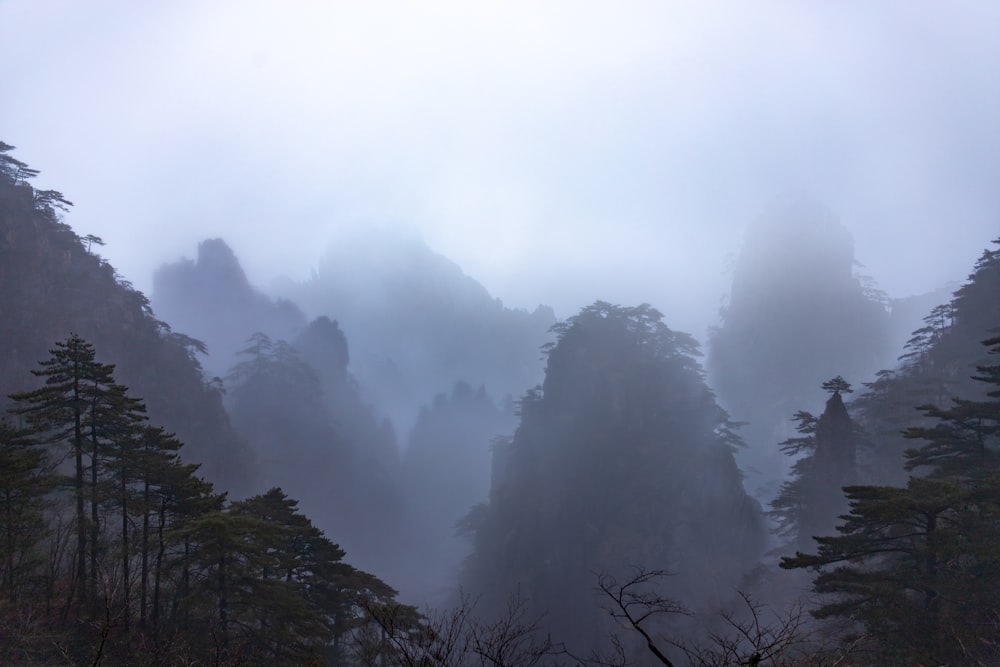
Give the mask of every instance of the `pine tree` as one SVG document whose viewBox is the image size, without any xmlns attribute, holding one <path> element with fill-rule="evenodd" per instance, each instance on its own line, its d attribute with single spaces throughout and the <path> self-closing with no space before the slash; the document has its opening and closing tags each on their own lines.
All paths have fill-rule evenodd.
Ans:
<svg viewBox="0 0 1000 667">
<path fill-rule="evenodd" d="M 814 591 L 834 597 L 814 612 L 818 618 L 847 617 L 861 624 L 873 640 L 874 664 L 951 664 L 961 656 L 956 639 L 970 640 L 968 634 L 956 638 L 950 634 L 972 619 L 962 616 L 958 598 L 962 544 L 960 513 L 972 499 L 968 492 L 953 482 L 912 478 L 907 487 L 846 487 L 851 510 L 839 528 L 840 536 L 817 538 L 818 554 L 797 553 L 795 557 L 782 559 L 782 568 L 820 568 L 814 582 Z"/>
<path fill-rule="evenodd" d="M 139 582 L 140 595 L 139 612 L 139 626 L 145 627 L 150 605 L 149 594 L 151 569 L 153 569 L 158 582 L 159 570 L 151 561 L 154 546 L 158 547 L 156 563 L 162 563 L 163 535 L 164 523 L 160 524 L 155 546 L 153 521 L 159 510 L 165 511 L 171 481 L 177 478 L 193 478 L 198 466 L 181 464 L 178 453 L 182 445 L 173 434 L 169 434 L 160 427 L 145 426 L 141 434 L 141 444 L 137 459 L 136 476 L 139 485 L 136 511 L 141 517 L 141 529 L 138 548 L 140 557 Z M 158 597 L 158 588 L 155 588 L 153 598 Z"/>
<path fill-rule="evenodd" d="M 989 383 L 988 401 L 955 400 L 949 410 L 924 405 L 923 411 L 938 422 L 932 427 L 915 427 L 906 434 L 927 443 L 907 451 L 907 468 L 927 473 L 926 477 L 911 477 L 906 487 L 850 486 L 845 489 L 851 508 L 837 536 L 816 538 L 819 548 L 815 556 L 801 553 L 781 561 L 784 568 L 816 568 L 815 591 L 835 596 L 814 613 L 820 617 L 845 617 L 860 623 L 872 639 L 876 664 L 994 664 L 1000 657 L 1000 647 L 994 642 L 1000 619 L 1000 544 L 995 537 L 1000 531 L 1000 469 L 996 464 L 1000 414 L 1000 365 L 979 366 L 978 380 Z M 1000 354 L 1000 337 L 984 341 Z"/>
<path fill-rule="evenodd" d="M 953 398 L 951 407 L 943 408 L 933 405 L 921 405 L 918 409 L 935 421 L 934 426 L 909 428 L 905 434 L 907 438 L 927 441 L 925 445 L 906 451 L 906 469 L 926 472 L 930 477 L 957 479 L 970 483 L 996 476 L 1000 469 L 1000 451 L 996 448 L 997 438 L 1000 433 L 1000 395 L 1000 365 L 977 366 L 979 374 L 972 378 L 993 386 L 985 395 L 993 400 L 972 400 Z M 1000 336 L 983 341 L 983 345 L 990 346 L 993 354 L 1000 354 Z"/>
<path fill-rule="evenodd" d="M 251 652 L 269 656 L 275 660 L 301 660 L 321 654 L 322 648 L 331 637 L 326 619 L 304 594 L 304 580 L 311 575 L 302 560 L 312 544 L 321 534 L 306 517 L 297 511 L 298 502 L 286 496 L 280 489 L 273 488 L 266 493 L 233 504 L 230 511 L 234 515 L 259 521 L 252 537 L 261 551 L 260 558 L 256 563 L 256 572 L 251 572 L 244 593 L 245 607 L 242 626 L 253 628 L 253 635 L 246 637 Z M 248 557 L 247 566 L 252 566 Z"/>
<path fill-rule="evenodd" d="M 792 467 L 792 478 L 784 483 L 772 504 L 772 514 L 778 521 L 778 534 L 791 539 L 798 550 L 806 551 L 811 548 L 813 536 L 827 534 L 834 530 L 836 517 L 848 508 L 841 488 L 856 483 L 857 450 L 861 438 L 860 427 L 850 418 L 841 394 L 852 392 L 851 385 L 839 376 L 821 385 L 830 395 L 823 412 L 818 418 L 807 412 L 801 411 L 795 416 L 800 437 L 788 439 L 780 445 L 787 455 L 798 457 Z"/>
<path fill-rule="evenodd" d="M 210 483 L 196 476 L 197 465 L 179 463 L 161 468 L 155 499 L 155 542 L 156 554 L 152 565 L 153 575 L 150 615 L 151 632 L 157 640 L 167 640 L 171 636 L 182 636 L 190 632 L 201 605 L 198 601 L 196 580 L 198 573 L 198 522 L 205 517 L 222 513 L 227 495 L 216 493 Z"/>
<path fill-rule="evenodd" d="M 25 594 L 38 574 L 44 558 L 41 545 L 49 533 L 46 511 L 51 504 L 50 495 L 56 483 L 46 451 L 23 430 L 16 428 L 0 417 L 0 599 L 10 603 L 16 602 Z"/>
<path fill-rule="evenodd" d="M 97 573 L 101 507 L 117 514 L 120 521 L 117 538 L 121 569 L 119 586 L 121 618 L 125 640 L 127 647 L 131 620 L 131 579 L 130 575 L 131 537 L 130 525 L 135 509 L 131 505 L 137 492 L 133 487 L 138 480 L 140 448 L 142 444 L 146 408 L 141 400 L 128 396 L 126 387 L 115 383 L 106 387 L 104 391 L 95 391 L 91 397 L 88 424 L 90 434 L 91 472 L 91 493 L 92 571 Z"/>
<path fill-rule="evenodd" d="M 74 333 L 64 342 L 57 342 L 49 359 L 40 362 L 41 369 L 31 371 L 35 375 L 44 379 L 44 386 L 33 391 L 11 394 L 18 407 L 14 411 L 25 418 L 36 438 L 57 450 L 67 449 L 75 464 L 71 482 L 76 509 L 76 570 L 70 595 L 82 596 L 95 591 L 97 544 L 90 544 L 91 563 L 90 590 L 87 589 L 88 528 L 93 528 L 88 520 L 85 509 L 87 498 L 94 500 L 97 453 L 93 440 L 100 425 L 95 413 L 99 397 L 113 385 L 113 366 L 97 362 L 94 347 Z M 84 458 L 88 452 L 91 456 L 91 482 L 88 488 Z M 92 542 L 95 531 L 90 531 Z M 91 521 L 97 512 L 92 511 Z"/>
<path fill-rule="evenodd" d="M 223 662 L 239 654 L 241 660 L 250 664 L 301 663 L 328 658 L 341 665 L 348 636 L 367 620 L 362 612 L 366 604 L 393 605 L 396 591 L 376 577 L 343 562 L 344 551 L 326 538 L 297 508 L 298 503 L 276 487 L 265 493 L 195 517 L 177 531 L 187 545 L 184 554 L 190 580 L 181 592 L 181 605 L 208 630 L 201 638 L 213 640 L 200 645 L 201 651 L 214 651 Z"/>
</svg>

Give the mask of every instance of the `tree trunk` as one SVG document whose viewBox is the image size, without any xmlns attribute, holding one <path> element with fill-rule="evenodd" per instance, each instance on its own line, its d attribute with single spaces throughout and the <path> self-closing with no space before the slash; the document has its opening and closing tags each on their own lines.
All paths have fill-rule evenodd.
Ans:
<svg viewBox="0 0 1000 667">
<path fill-rule="evenodd" d="M 159 519 L 157 533 L 158 549 L 155 566 L 152 607 L 152 617 L 151 617 L 154 634 L 158 635 L 160 615 L 160 603 L 161 581 L 162 566 L 165 550 L 164 536 L 165 516 L 165 510 L 166 500 L 161 498 L 161 506 L 159 512 Z"/>
<path fill-rule="evenodd" d="M 79 371 L 78 364 L 74 364 L 73 396 L 74 400 L 74 449 L 76 470 L 75 479 L 75 485 L 77 524 L 77 570 L 75 579 L 80 584 L 78 589 L 74 588 L 81 595 L 86 595 L 86 564 L 87 540 L 84 492 L 83 446 L 84 440 L 82 424 L 82 411 L 79 405 L 80 396 L 79 385 Z"/>
<path fill-rule="evenodd" d="M 96 604 L 97 596 L 98 561 L 99 525 L 98 479 L 98 441 L 96 429 L 96 396 L 92 404 L 91 415 L 92 421 L 90 429 L 91 433 L 91 531 L 90 558 L 91 564 L 90 581 L 91 589 L 90 594 L 91 602 Z"/>
<path fill-rule="evenodd" d="M 128 519 L 127 472 L 123 454 L 119 491 L 121 495 L 121 516 L 122 520 L 121 535 L 122 580 L 123 594 L 123 632 L 127 653 L 129 645 L 130 619 L 130 589 L 129 566 L 129 551 L 128 546 L 129 542 Z"/>
<path fill-rule="evenodd" d="M 148 563 L 150 520 L 149 500 L 150 498 L 150 485 L 147 476 L 144 481 L 143 496 L 143 520 L 141 540 L 141 560 L 140 583 L 140 606 L 139 627 L 145 627 L 147 614 L 148 582 Z"/>
</svg>

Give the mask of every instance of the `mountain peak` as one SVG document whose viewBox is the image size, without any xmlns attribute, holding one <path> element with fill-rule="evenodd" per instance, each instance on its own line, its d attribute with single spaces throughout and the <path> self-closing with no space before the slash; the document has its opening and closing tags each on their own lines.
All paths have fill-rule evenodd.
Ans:
<svg viewBox="0 0 1000 667">
<path fill-rule="evenodd" d="M 206 239 L 199 243 L 195 270 L 206 278 L 210 278 L 219 282 L 232 285 L 248 285 L 247 277 L 234 252 L 222 238 Z"/>
</svg>

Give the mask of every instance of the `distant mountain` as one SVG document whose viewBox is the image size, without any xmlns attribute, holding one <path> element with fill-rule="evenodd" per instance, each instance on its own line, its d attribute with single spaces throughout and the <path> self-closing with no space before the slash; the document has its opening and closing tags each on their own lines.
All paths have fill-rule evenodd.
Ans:
<svg viewBox="0 0 1000 667">
<path fill-rule="evenodd" d="M 226 403 L 238 432 L 252 445 L 272 481 L 296 497 L 320 526 L 336 536 L 363 566 L 390 574 L 404 591 L 425 597 L 446 588 L 469 544 L 453 538 L 454 522 L 488 493 L 490 439 L 511 430 L 510 415 L 499 412 L 486 392 L 509 404 L 541 379 L 540 350 L 555 319 L 550 309 L 539 308 L 533 313 L 506 308 L 454 264 L 415 240 L 377 234 L 359 237 L 332 248 L 313 277 L 301 285 L 286 281 L 280 288 L 286 298 L 272 299 L 252 286 L 231 249 L 220 238 L 200 243 L 197 258 L 163 266 L 156 274 L 153 299 L 158 309 L 209 345 L 206 365 L 225 379 Z M 394 424 L 414 430 L 403 469 Z M 407 560 L 389 557 L 398 538 L 414 540 Z M 482 388 L 478 393 L 451 389 L 468 381 Z M 303 309 L 316 318 L 307 324 Z M 433 398 L 451 392 L 451 400 Z"/>
<path fill-rule="evenodd" d="M 361 389 L 363 400 L 405 432 L 415 423 L 419 409 L 439 393 L 448 393 L 457 381 L 485 386 L 492 396 L 517 398 L 541 380 L 542 366 L 539 349 L 549 338 L 548 330 L 556 321 L 551 308 L 540 306 L 533 311 L 507 308 L 453 262 L 436 253 L 420 240 L 369 229 L 331 246 L 310 279 L 297 283 L 287 279 L 276 281 L 272 290 L 281 296 L 274 300 L 250 284 L 231 249 L 219 238 L 200 243 L 197 258 L 162 266 L 155 276 L 152 304 L 172 322 L 207 343 L 209 355 L 204 364 L 220 377 L 238 360 L 237 354 L 252 333 L 261 332 L 276 340 L 291 340 L 304 330 L 307 321 L 324 316 L 334 319 L 351 344 L 350 370 Z"/>
<path fill-rule="evenodd" d="M 35 190 L 26 179 L 35 172 L 7 154 L 11 147 L 0 143 L 0 407 L 10 392 L 34 387 L 38 380 L 29 373 L 57 342 L 76 332 L 96 347 L 99 361 L 116 364 L 115 378 L 130 388 L 130 394 L 146 400 L 151 422 L 175 432 L 186 445 L 183 452 L 184 460 L 202 463 L 205 476 L 240 496 L 258 489 L 256 459 L 230 426 L 218 389 L 205 381 L 197 358 L 200 342 L 177 332 L 154 315 L 146 296 L 131 287 L 98 252 L 102 241 L 94 236 L 81 237 L 61 220 L 60 210 L 68 210 L 69 204 L 58 192 Z"/>
<path fill-rule="evenodd" d="M 204 364 L 212 374 L 222 377 L 237 363 L 237 352 L 245 347 L 246 340 L 256 332 L 266 333 L 270 338 L 289 340 L 306 325 L 305 315 L 290 301 L 270 299 L 251 285 L 231 248 L 221 239 L 210 239 L 199 243 L 196 261 L 185 259 L 175 263 L 163 265 L 155 274 L 152 302 L 157 311 L 177 328 L 190 333 L 206 343 L 209 354 Z"/>
<path fill-rule="evenodd" d="M 400 495 L 399 454 L 392 426 L 376 418 L 359 397 L 356 384 L 346 371 L 347 343 L 336 323 L 324 317 L 313 321 L 293 342 L 275 341 L 260 333 L 254 335 L 241 359 L 227 377 L 228 396 L 226 400 L 235 428 L 253 447 L 267 473 L 268 482 L 294 494 L 318 526 L 332 536 L 365 567 L 390 572 L 398 561 L 399 531 L 403 511 Z"/>
<path fill-rule="evenodd" d="M 153 299 L 158 308 L 208 344 L 207 366 L 224 381 L 227 392 L 225 403 L 237 432 L 251 445 L 271 483 L 294 495 L 317 524 L 338 540 L 362 566 L 383 571 L 392 568 L 402 512 L 399 487 L 399 450 L 392 425 L 376 416 L 362 398 L 358 381 L 349 373 L 350 352 L 347 339 L 337 322 L 324 315 L 309 322 L 296 304 L 284 299 L 273 299 L 251 285 L 235 254 L 221 238 L 200 242 L 196 261 L 186 260 L 162 266 L 155 275 Z"/>
<path fill-rule="evenodd" d="M 752 489 L 768 500 L 775 491 L 788 461 L 778 450 L 778 443 L 794 435 L 790 418 L 800 409 L 823 402 L 822 382 L 838 375 L 859 386 L 892 359 L 889 331 L 889 316 L 883 296 L 868 281 L 857 275 L 852 236 L 829 210 L 817 203 L 800 197 L 779 202 L 748 226 L 743 246 L 734 269 L 732 289 L 719 326 L 710 337 L 708 364 L 710 381 L 724 407 L 739 421 L 748 422 L 743 432 L 749 447 L 739 455 Z"/>
<path fill-rule="evenodd" d="M 456 524 L 472 507 L 487 500 L 490 486 L 490 466 L 493 443 L 512 434 L 516 424 L 513 403 L 497 406 L 481 386 L 477 389 L 459 381 L 449 394 L 438 394 L 431 404 L 422 409 L 411 433 L 402 461 L 402 489 L 407 515 L 407 527 L 404 539 L 409 546 L 405 574 L 397 575 L 394 580 L 407 584 L 411 590 L 403 590 L 417 601 L 428 604 L 448 602 L 458 582 L 460 566 L 471 550 L 471 544 L 467 537 L 456 534 Z"/>
<path fill-rule="evenodd" d="M 434 395 L 449 392 L 458 381 L 484 387 L 493 397 L 518 396 L 541 381 L 543 367 L 538 348 L 549 340 L 549 329 L 556 321 L 551 308 L 540 306 L 533 311 L 508 308 L 453 262 L 434 252 L 423 241 L 371 228 L 354 234 L 331 246 L 311 278 L 298 284 L 287 280 L 275 286 L 277 292 L 298 304 L 311 316 L 326 314 L 337 319 L 352 345 L 352 370 L 361 383 L 369 401 L 386 412 L 401 429 L 408 429 L 414 422 L 419 408 Z"/>
</svg>

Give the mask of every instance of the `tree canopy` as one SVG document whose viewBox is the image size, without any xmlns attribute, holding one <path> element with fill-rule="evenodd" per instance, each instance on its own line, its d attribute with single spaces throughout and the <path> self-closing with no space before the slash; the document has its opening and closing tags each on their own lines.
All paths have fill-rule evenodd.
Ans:
<svg viewBox="0 0 1000 667">
<path fill-rule="evenodd" d="M 1000 646 L 987 638 L 996 636 L 1000 598 L 1000 552 L 995 536 L 1000 529 L 1000 472 L 996 457 L 1000 419 L 1000 364 L 980 366 L 977 379 L 990 385 L 988 401 L 954 400 L 952 408 L 922 407 L 935 424 L 909 429 L 907 436 L 925 443 L 907 451 L 907 468 L 924 476 L 912 476 L 905 487 L 873 486 L 849 486 L 844 489 L 851 508 L 835 536 L 817 537 L 817 554 L 799 553 L 782 561 L 782 568 L 816 568 L 815 591 L 829 595 L 815 613 L 819 617 L 845 617 L 859 623 L 869 638 L 869 647 L 877 664 L 988 664 L 1000 659 Z M 1000 353 L 1000 338 L 985 340 L 994 353 Z"/>
<path fill-rule="evenodd" d="M 465 579 L 471 591 L 484 591 L 488 601 L 499 606 L 518 585 L 539 613 L 548 610 L 547 623 L 570 636 L 591 635 L 602 624 L 594 614 L 592 571 L 612 571 L 649 562 L 668 564 L 679 573 L 673 582 L 675 598 L 703 601 L 725 597 L 761 554 L 763 527 L 757 504 L 745 495 L 731 449 L 740 442 L 726 416 L 705 385 L 691 336 L 667 328 L 659 312 L 647 305 L 629 308 L 598 302 L 553 329 L 557 341 L 548 347 L 545 383 L 520 401 L 520 423 L 512 439 L 495 443 L 493 485 L 488 504 L 471 513 L 465 525 L 474 532 L 474 550 Z"/>
</svg>

